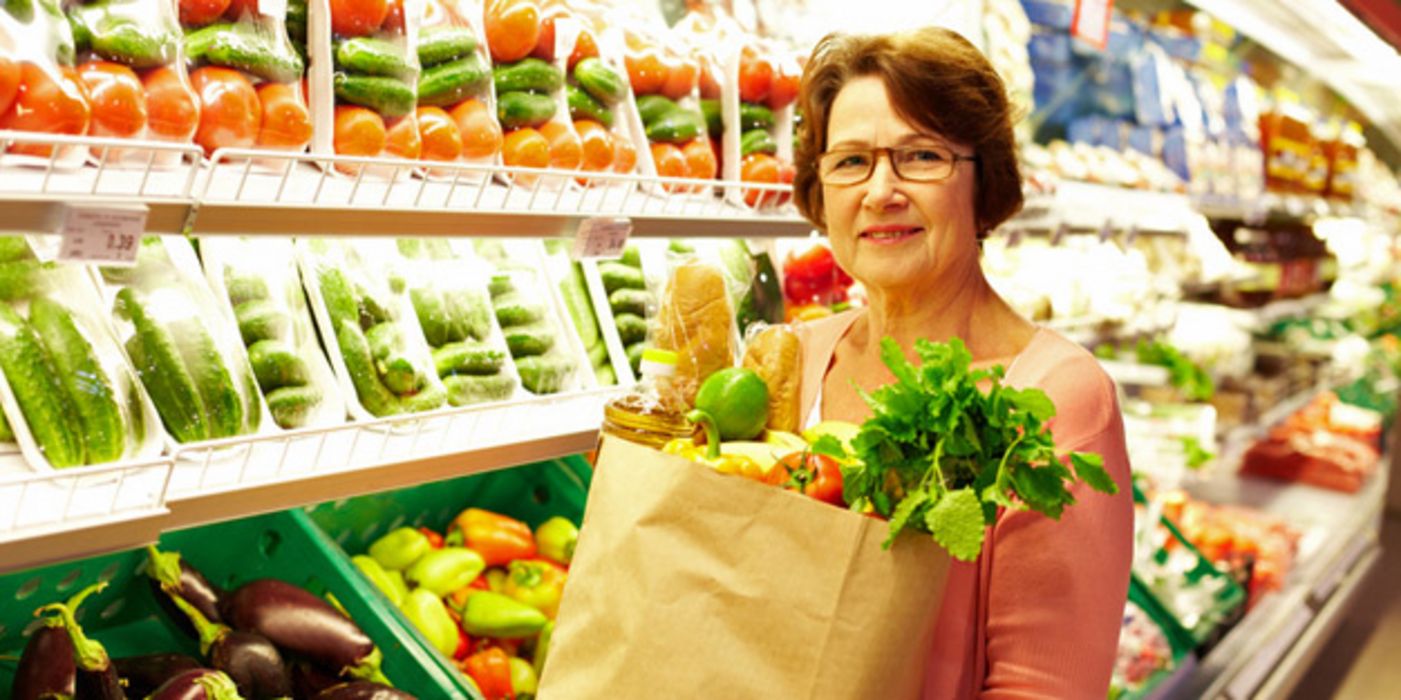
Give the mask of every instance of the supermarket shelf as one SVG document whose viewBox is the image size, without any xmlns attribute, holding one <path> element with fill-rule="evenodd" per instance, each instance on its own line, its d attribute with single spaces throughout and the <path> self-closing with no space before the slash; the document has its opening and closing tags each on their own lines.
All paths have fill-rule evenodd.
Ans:
<svg viewBox="0 0 1401 700">
<path fill-rule="evenodd" d="M 50 562 L 143 545 L 154 540 L 160 532 L 487 471 L 588 451 L 595 447 L 603 404 L 619 390 L 610 388 L 319 428 L 313 428 L 182 445 L 171 458 L 145 467 L 140 479 L 121 470 L 135 467 L 92 468 L 0 482 L 0 513 L 9 513 L 15 503 L 16 522 L 0 532 L 0 573 Z"/>
<path fill-rule="evenodd" d="M 1193 199 L 1193 206 L 1201 213 L 1211 219 L 1234 220 L 1253 225 L 1265 223 L 1307 223 L 1315 218 L 1328 217 L 1363 217 L 1366 208 L 1358 204 L 1307 195 L 1266 193 L 1259 197 L 1251 199 L 1203 195 Z"/>
<path fill-rule="evenodd" d="M 1094 233 L 1104 236 L 1120 231 L 1142 234 L 1185 234 L 1191 220 L 1198 215 L 1185 195 L 1137 190 L 1111 186 L 1067 181 L 1058 184 L 1053 193 L 1028 197 L 1022 213 L 1001 227 L 1010 235 L 1015 231 L 1048 232 L 1054 237 L 1068 233 Z"/>
</svg>

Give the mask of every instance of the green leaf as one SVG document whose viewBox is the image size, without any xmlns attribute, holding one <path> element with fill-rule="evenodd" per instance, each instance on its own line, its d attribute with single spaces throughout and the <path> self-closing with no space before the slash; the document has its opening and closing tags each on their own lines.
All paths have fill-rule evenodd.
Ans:
<svg viewBox="0 0 1401 700">
<path fill-rule="evenodd" d="M 1056 415 L 1056 409 L 1053 403 L 1042 390 L 1033 388 L 1019 390 L 1007 389 L 1006 395 L 1017 408 L 1027 412 L 1039 422 L 1043 423 Z"/>
<path fill-rule="evenodd" d="M 966 488 L 945 493 L 925 514 L 925 521 L 934 539 L 948 550 L 954 558 L 964 561 L 973 561 L 980 555 L 985 534 L 985 527 L 982 507 L 977 496 L 972 489 Z"/>
<path fill-rule="evenodd" d="M 847 461 L 850 457 L 847 452 L 841 441 L 831 435 L 823 435 L 810 446 L 809 450 L 814 454 L 827 456 L 842 462 Z"/>
<path fill-rule="evenodd" d="M 905 529 L 910 520 L 918 508 L 926 503 L 930 499 L 927 491 L 916 491 L 905 498 L 898 504 L 889 521 L 889 535 L 882 545 L 887 550 L 900 531 Z"/>
<path fill-rule="evenodd" d="M 891 338 L 887 337 L 882 339 L 880 355 L 883 363 L 889 368 L 898 381 L 914 387 L 918 387 L 918 378 L 914 368 L 905 356 L 898 343 Z"/>
<path fill-rule="evenodd" d="M 1047 467 L 1038 468 L 1025 465 L 1010 471 L 1010 480 L 1017 495 L 1026 507 L 1058 520 L 1066 504 L 1073 502 L 1073 498 L 1066 489 L 1062 478 Z"/>
<path fill-rule="evenodd" d="M 1071 452 L 1070 459 L 1077 477 L 1095 490 L 1112 495 L 1118 493 L 1118 487 L 1103 466 L 1103 459 L 1101 455 L 1093 453 Z"/>
</svg>

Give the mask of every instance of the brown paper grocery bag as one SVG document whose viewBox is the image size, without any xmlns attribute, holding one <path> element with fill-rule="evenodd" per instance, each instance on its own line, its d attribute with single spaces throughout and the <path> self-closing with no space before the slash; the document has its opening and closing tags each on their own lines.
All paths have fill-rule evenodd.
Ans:
<svg viewBox="0 0 1401 700">
<path fill-rule="evenodd" d="M 912 698 L 919 694 L 950 559 L 930 538 L 905 532 L 887 552 L 879 547 L 888 532 L 886 523 L 770 486 L 716 472 L 709 467 L 607 436 L 600 450 L 582 528 L 539 690 L 542 700 L 639 699 L 706 697 L 803 699 Z"/>
</svg>

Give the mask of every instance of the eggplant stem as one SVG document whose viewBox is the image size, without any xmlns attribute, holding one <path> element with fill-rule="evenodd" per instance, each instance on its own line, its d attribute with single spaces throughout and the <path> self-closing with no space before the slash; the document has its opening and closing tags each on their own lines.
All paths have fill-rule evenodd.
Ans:
<svg viewBox="0 0 1401 700">
<path fill-rule="evenodd" d="M 721 441 L 719 431 L 712 416 L 706 411 L 699 409 L 694 409 L 686 415 L 687 420 L 701 425 L 705 432 L 707 445 L 706 459 L 711 460 L 717 459 L 721 456 L 720 445 Z"/>
<path fill-rule="evenodd" d="M 357 679 L 369 681 L 392 687 L 392 683 L 384 675 L 381 668 L 383 655 L 377 645 L 371 652 L 359 661 L 355 666 L 347 667 L 342 673 Z"/>
<path fill-rule="evenodd" d="M 210 622 L 200 611 L 179 595 L 166 590 L 167 597 L 188 617 L 198 633 L 200 644 L 201 654 L 207 657 L 212 646 L 229 633 L 231 628 L 221 623 Z"/>
<path fill-rule="evenodd" d="M 50 612 L 58 616 L 57 622 L 51 618 L 45 623 L 54 626 L 62 625 L 68 633 L 73 645 L 76 663 L 81 670 L 92 672 L 105 670 L 111 666 L 110 658 L 104 646 L 98 641 L 87 637 L 76 619 L 76 610 L 89 596 L 105 589 L 109 585 L 105 582 L 99 582 L 84 589 L 72 597 L 65 603 L 55 603 L 43 606 L 35 611 L 36 617 Z"/>
<path fill-rule="evenodd" d="M 214 671 L 196 679 L 195 683 L 203 689 L 208 700 L 242 700 L 237 688 L 231 678 L 221 671 Z"/>
<path fill-rule="evenodd" d="M 150 558 L 147 569 L 148 574 L 158 582 L 164 590 L 178 592 L 181 586 L 181 555 L 177 552 L 162 552 L 154 545 L 148 545 L 147 550 Z"/>
</svg>

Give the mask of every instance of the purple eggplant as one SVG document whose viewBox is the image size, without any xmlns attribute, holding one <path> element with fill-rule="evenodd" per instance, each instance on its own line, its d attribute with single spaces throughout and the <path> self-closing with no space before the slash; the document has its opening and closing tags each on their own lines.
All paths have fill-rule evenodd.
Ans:
<svg viewBox="0 0 1401 700">
<path fill-rule="evenodd" d="M 170 618 L 188 635 L 197 637 L 198 633 L 186 617 L 177 610 L 162 592 L 179 596 L 199 610 L 206 620 L 215 623 L 223 622 L 218 608 L 225 592 L 210 582 L 201 572 L 189 564 L 176 552 L 163 552 L 152 545 L 147 548 L 150 558 L 147 568 L 147 573 L 157 601 Z"/>
<path fill-rule="evenodd" d="M 148 696 L 145 700 L 239 700 L 240 696 L 234 683 L 229 677 L 221 672 L 207 669 L 199 669 L 181 673 L 165 683 Z"/>
<path fill-rule="evenodd" d="M 418 700 L 415 696 L 382 684 L 366 681 L 356 681 L 336 685 L 326 689 L 314 696 L 313 700 Z"/>
<path fill-rule="evenodd" d="M 295 585 L 275 579 L 260 579 L 245 584 L 226 598 L 223 610 L 225 620 L 237 629 L 256 631 L 269 639 L 281 649 L 300 655 L 328 671 L 358 679 L 389 684 L 381 670 L 382 654 L 371 639 L 354 622 L 320 598 Z"/>
<path fill-rule="evenodd" d="M 70 700 L 76 696 L 77 671 L 72 641 L 68 633 L 57 620 L 50 619 L 32 633 L 22 653 L 11 687 L 10 697 L 14 700 L 39 700 L 59 698 Z"/>
<path fill-rule="evenodd" d="M 322 691 L 344 682 L 336 676 L 322 670 L 308 662 L 299 660 L 293 666 L 291 672 L 293 684 L 293 697 L 306 699 L 313 698 Z"/>
<path fill-rule="evenodd" d="M 77 610 L 87 597 L 106 588 L 108 583 L 102 582 L 85 588 L 66 602 L 47 605 L 37 609 L 36 615 L 51 613 L 50 624 L 58 624 L 65 628 L 70 638 L 76 670 L 76 683 L 77 697 L 95 700 L 125 700 L 126 696 L 114 666 L 104 646 L 96 640 L 87 637 L 75 617 Z"/>
<path fill-rule="evenodd" d="M 126 691 L 132 697 L 143 698 L 150 694 L 167 681 L 183 672 L 202 669 L 203 665 L 190 656 L 176 653 L 156 653 L 140 656 L 117 658 L 113 660 L 119 677 L 126 683 Z"/>
<path fill-rule="evenodd" d="M 214 669 L 227 674 L 244 700 L 270 700 L 291 695 L 291 680 L 289 670 L 277 648 L 265 636 L 253 631 L 237 631 L 224 624 L 210 622 L 191 604 L 178 595 L 168 594 L 171 601 L 189 620 L 198 633 L 201 651 Z"/>
</svg>

